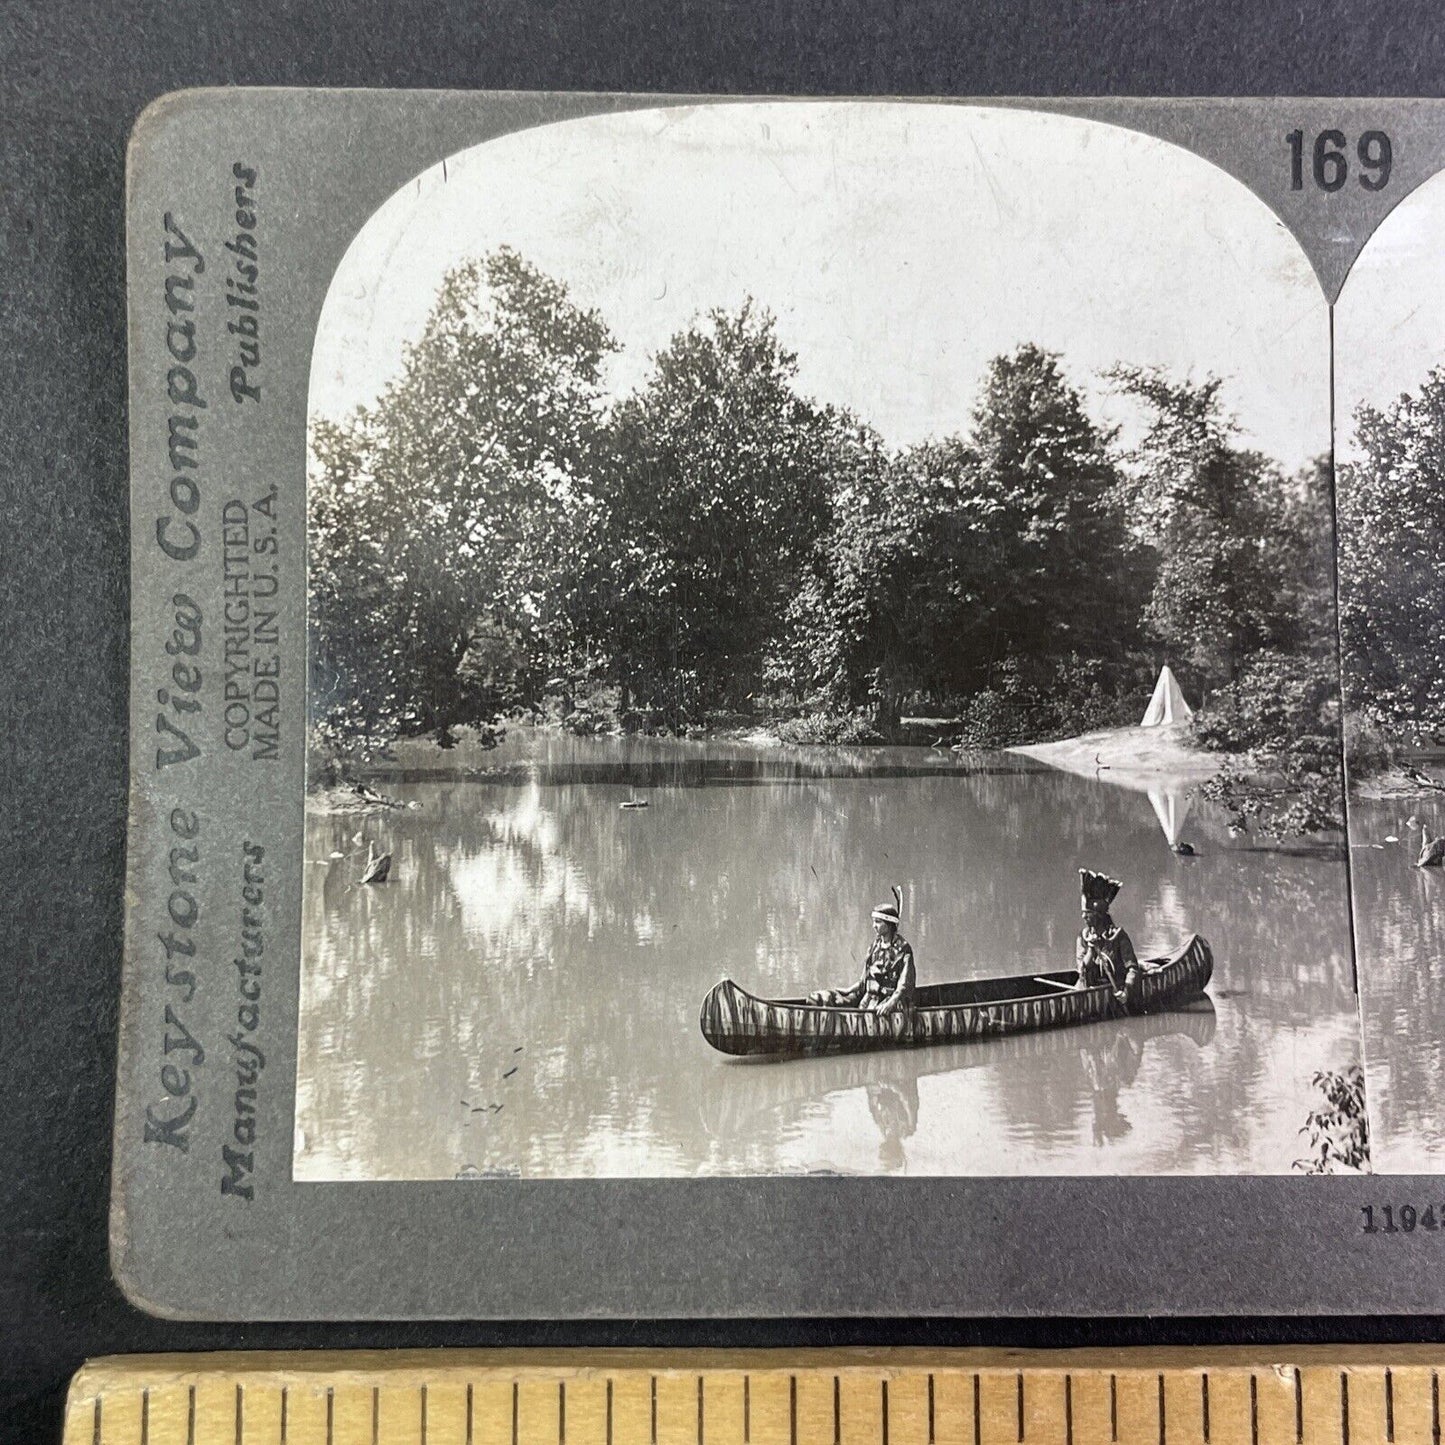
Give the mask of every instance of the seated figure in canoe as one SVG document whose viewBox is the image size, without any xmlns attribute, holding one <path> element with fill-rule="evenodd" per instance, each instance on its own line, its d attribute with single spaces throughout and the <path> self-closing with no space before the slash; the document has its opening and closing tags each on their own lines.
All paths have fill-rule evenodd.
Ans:
<svg viewBox="0 0 1445 1445">
<path fill-rule="evenodd" d="M 1128 933 L 1114 923 L 1109 910 L 1122 885 L 1120 881 L 1087 869 L 1080 869 L 1082 924 L 1076 946 L 1077 988 L 1109 987 L 1120 1005 L 1127 1007 L 1140 973 L 1140 965 Z"/>
<path fill-rule="evenodd" d="M 863 973 L 858 982 L 848 989 L 816 991 L 808 996 L 809 1002 L 831 1006 L 861 1009 L 886 1016 L 911 1010 L 916 981 L 916 971 L 912 947 L 898 932 L 901 913 L 901 890 L 894 886 L 892 903 L 881 903 L 872 910 L 873 939 L 863 963 Z"/>
</svg>

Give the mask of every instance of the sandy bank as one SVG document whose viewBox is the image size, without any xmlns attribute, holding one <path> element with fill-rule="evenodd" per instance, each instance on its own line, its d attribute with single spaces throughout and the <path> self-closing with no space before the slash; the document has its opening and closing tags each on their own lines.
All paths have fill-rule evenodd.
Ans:
<svg viewBox="0 0 1445 1445">
<path fill-rule="evenodd" d="M 1208 752 L 1191 743 L 1187 722 L 1147 728 L 1135 727 L 1097 731 L 1054 742 L 1019 746 L 1008 750 L 1067 772 L 1141 789 L 1171 784 L 1197 784 L 1217 774 L 1232 759 L 1228 754 Z"/>
</svg>

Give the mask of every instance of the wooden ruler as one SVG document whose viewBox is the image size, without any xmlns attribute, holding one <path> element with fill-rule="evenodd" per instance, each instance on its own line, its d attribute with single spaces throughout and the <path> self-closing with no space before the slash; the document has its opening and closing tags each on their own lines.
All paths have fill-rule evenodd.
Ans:
<svg viewBox="0 0 1445 1445">
<path fill-rule="evenodd" d="M 1237 1445 L 1440 1445 L 1445 1347 L 1283 1351 L 1274 1358 L 1253 1350 L 1131 1350 L 1111 1352 L 813 1351 L 670 1353 L 644 1352 L 434 1352 L 182 1355 L 105 1359 L 89 1364 L 74 1379 L 67 1404 L 64 1445 Z"/>
</svg>

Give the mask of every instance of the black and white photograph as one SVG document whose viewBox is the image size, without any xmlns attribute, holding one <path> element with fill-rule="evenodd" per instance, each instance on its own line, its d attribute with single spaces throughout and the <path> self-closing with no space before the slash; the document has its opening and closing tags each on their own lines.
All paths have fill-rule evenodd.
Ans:
<svg viewBox="0 0 1445 1445">
<path fill-rule="evenodd" d="M 294 1178 L 304 1181 L 774 1175 L 1143 1175 L 1353 1173 L 1371 1167 L 1349 921 L 1335 615 L 1329 308 L 1304 251 L 1256 194 L 1189 151 L 1115 125 L 1021 109 L 869 102 L 744 103 L 637 110 L 534 128 L 451 155 L 396 192 L 357 234 L 331 282 L 313 345 L 308 415 L 309 718 Z"/>
<path fill-rule="evenodd" d="M 1357 955 L 1375 1166 L 1382 1173 L 1429 1173 L 1445 1169 L 1445 824 L 1445 478 L 1445 357 L 1441 259 L 1445 236 L 1445 188 L 1437 176 L 1402 201 L 1371 238 L 1352 270 L 1337 307 L 1336 370 L 1339 405 L 1339 533 L 1342 658 L 1350 796 L 1350 849 Z"/>
</svg>

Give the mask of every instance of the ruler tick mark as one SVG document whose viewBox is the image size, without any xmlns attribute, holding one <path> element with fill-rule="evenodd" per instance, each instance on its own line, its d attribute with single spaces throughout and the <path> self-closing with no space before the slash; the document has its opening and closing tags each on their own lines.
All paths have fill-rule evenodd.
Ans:
<svg viewBox="0 0 1445 1445">
<path fill-rule="evenodd" d="M 1208 1371 L 1201 1374 L 1201 1392 L 1202 1434 L 1205 1445 L 1209 1445 L 1210 1439 L 1210 1413 L 1209 1380 Z"/>
<path fill-rule="evenodd" d="M 834 1445 L 841 1445 L 841 1415 L 840 1378 L 836 1373 L 833 1377 L 833 1437 Z"/>
<path fill-rule="evenodd" d="M 697 1445 L 704 1445 L 705 1415 L 704 1392 L 704 1379 L 700 1374 L 697 1379 Z"/>
<path fill-rule="evenodd" d="M 1295 1428 L 1297 1445 L 1302 1445 L 1304 1429 L 1304 1412 L 1301 1370 L 1296 1366 L 1293 1372 L 1294 1401 L 1295 1407 Z"/>
<path fill-rule="evenodd" d="M 981 1395 L 981 1387 L 980 1376 L 976 1371 L 973 1375 L 973 1437 L 974 1445 L 981 1445 L 981 1411 L 980 1407 Z"/>
<path fill-rule="evenodd" d="M 790 1445 L 797 1445 L 797 1380 L 796 1375 L 790 1375 L 789 1416 Z"/>
<path fill-rule="evenodd" d="M 657 1380 L 654 1374 L 650 1379 L 650 1435 L 651 1445 L 657 1445 Z"/>
<path fill-rule="evenodd" d="M 1022 1372 L 1017 1372 L 1016 1377 L 1016 1414 L 1017 1442 L 1023 1442 L 1025 1437 L 1024 1408 L 1024 1378 Z"/>
<path fill-rule="evenodd" d="M 511 1403 L 512 1407 L 511 1420 L 511 1437 L 512 1445 L 518 1445 L 519 1433 L 519 1384 L 515 1379 L 512 1383 L 512 1392 Z"/>
<path fill-rule="evenodd" d="M 334 1387 L 328 1387 L 326 1393 L 326 1439 L 327 1445 L 332 1445 L 334 1429 Z"/>
<path fill-rule="evenodd" d="M 1431 1377 L 1432 1407 L 1432 1440 L 1435 1445 L 1439 1445 L 1441 1438 L 1440 1403 L 1439 1380 L 1437 1371 L 1432 1370 Z"/>
<path fill-rule="evenodd" d="M 235 1416 L 234 1435 L 235 1445 L 242 1445 L 244 1429 L 244 1397 L 242 1384 L 238 1381 L 235 1392 Z"/>
<path fill-rule="evenodd" d="M 195 1445 L 196 1403 L 196 1387 L 192 1384 L 188 1390 L 187 1445 Z"/>
<path fill-rule="evenodd" d="M 140 1437 L 141 1445 L 148 1445 L 149 1439 L 149 1419 L 150 1393 L 149 1388 L 144 1388 L 142 1392 Z"/>
<path fill-rule="evenodd" d="M 474 1399 L 474 1386 L 470 1381 L 466 1388 L 465 1422 L 466 1424 L 465 1445 L 473 1445 Z"/>
<path fill-rule="evenodd" d="M 889 1445 L 889 1433 L 890 1429 L 889 1414 L 889 1392 L 888 1381 L 884 1379 L 881 1385 L 881 1411 L 882 1433 L 882 1445 Z M 841 1433 L 838 1439 L 841 1445 Z"/>
<path fill-rule="evenodd" d="M 613 1407 L 614 1389 L 613 1382 L 609 1377 L 606 1386 L 605 1445 L 613 1445 Z"/>
<path fill-rule="evenodd" d="M 1065 1429 L 1066 1445 L 1073 1445 L 1074 1436 L 1073 1429 L 1072 1375 L 1066 1372 L 1064 1379 L 1065 1391 Z"/>
<path fill-rule="evenodd" d="M 750 1445 L 750 1375 L 745 1375 L 743 1382 L 743 1433 L 744 1445 Z"/>
<path fill-rule="evenodd" d="M 1387 1441 L 1392 1445 L 1395 1439 L 1393 1385 L 1392 1371 L 1387 1367 L 1385 1371 L 1385 1405 L 1386 1435 Z"/>
<path fill-rule="evenodd" d="M 565 1445 L 566 1435 L 566 1392 L 565 1381 L 559 1381 L 558 1386 L 559 1391 L 558 1400 L 558 1437 L 559 1445 Z"/>
<path fill-rule="evenodd" d="M 102 1439 L 102 1403 L 101 1396 L 96 1396 L 94 1403 L 92 1441 L 92 1445 L 101 1445 Z"/>
<path fill-rule="evenodd" d="M 1118 1418 L 1117 1379 L 1116 1375 L 1111 1373 L 1109 1386 L 1110 1392 L 1110 1419 L 1111 1441 L 1118 1442 Z"/>
<path fill-rule="evenodd" d="M 1166 1412 L 1165 1380 L 1162 1371 L 1158 1376 L 1158 1435 L 1159 1445 L 1166 1445 L 1167 1427 Z"/>
<path fill-rule="evenodd" d="M 1258 1392 L 1257 1377 L 1251 1372 L 1250 1379 L 1250 1420 L 1252 1445 L 1259 1445 L 1258 1412 Z"/>
<path fill-rule="evenodd" d="M 281 1390 L 280 1407 L 280 1445 L 288 1445 L 289 1386 L 283 1385 Z"/>
<path fill-rule="evenodd" d="M 428 1387 L 424 1382 L 420 1388 L 419 1419 L 420 1445 L 426 1445 L 428 1430 Z"/>
<path fill-rule="evenodd" d="M 379 1445 L 379 1386 L 374 1385 L 372 1392 L 372 1445 Z M 239 1434 L 236 1445 L 240 1445 Z"/>
<path fill-rule="evenodd" d="M 1340 1378 L 1341 1445 L 1349 1445 L 1350 1439 L 1349 1396 L 1349 1377 L 1347 1371 L 1341 1370 Z"/>
<path fill-rule="evenodd" d="M 928 1445 L 935 1445 L 935 1385 L 934 1374 L 930 1372 L 927 1378 L 927 1397 Z"/>
</svg>

